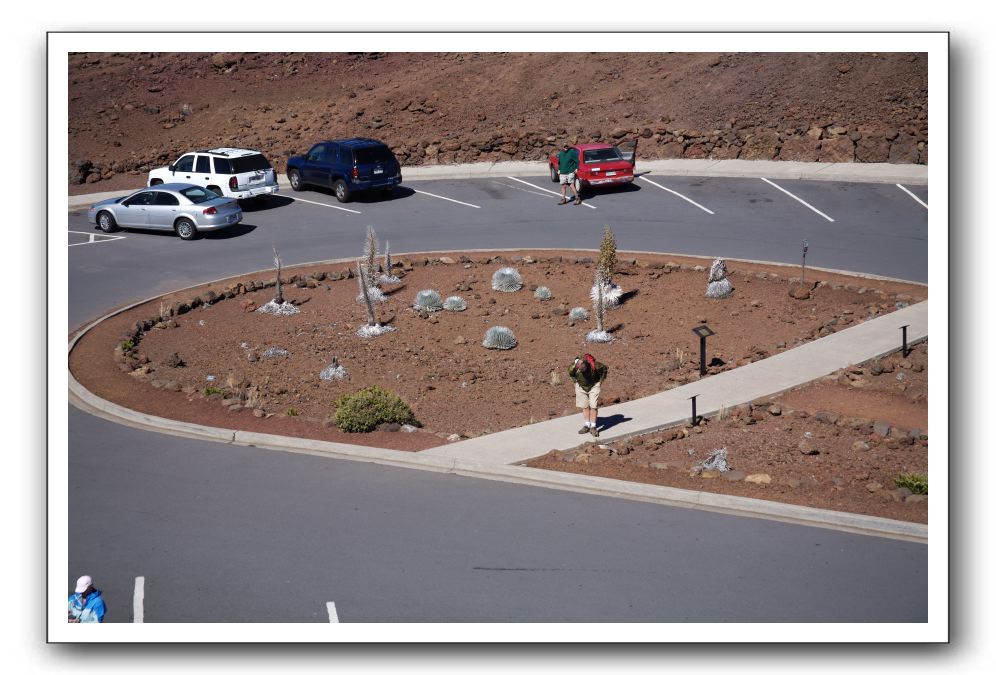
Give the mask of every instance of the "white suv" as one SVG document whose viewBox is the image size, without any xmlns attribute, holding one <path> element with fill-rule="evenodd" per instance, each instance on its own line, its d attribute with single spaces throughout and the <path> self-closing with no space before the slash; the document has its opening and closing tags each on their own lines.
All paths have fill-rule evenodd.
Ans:
<svg viewBox="0 0 996 675">
<path fill-rule="evenodd" d="M 239 199 L 258 197 L 278 192 L 276 173 L 264 155 L 254 150 L 227 148 L 217 148 L 211 150 L 192 152 L 183 155 L 174 164 L 149 171 L 148 187 L 166 183 L 187 183 L 203 186 L 221 196 Z"/>
</svg>

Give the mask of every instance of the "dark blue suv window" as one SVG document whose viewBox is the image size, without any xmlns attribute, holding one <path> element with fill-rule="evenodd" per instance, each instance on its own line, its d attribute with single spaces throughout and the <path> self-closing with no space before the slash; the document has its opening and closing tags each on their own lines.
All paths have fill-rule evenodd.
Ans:
<svg viewBox="0 0 996 675">
<path fill-rule="evenodd" d="M 378 146 L 371 146 L 354 149 L 353 154 L 357 164 L 366 164 L 380 162 L 389 162 L 396 161 L 391 151 L 383 144 Z"/>
</svg>

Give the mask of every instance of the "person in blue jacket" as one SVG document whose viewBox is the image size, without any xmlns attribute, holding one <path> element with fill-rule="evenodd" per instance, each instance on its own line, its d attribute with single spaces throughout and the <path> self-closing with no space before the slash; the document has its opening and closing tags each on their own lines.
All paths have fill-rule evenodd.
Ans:
<svg viewBox="0 0 996 675">
<path fill-rule="evenodd" d="M 73 623 L 102 623 L 105 615 L 105 606 L 101 591 L 93 587 L 92 578 L 88 575 L 83 575 L 77 581 L 75 593 L 68 598 L 68 622 Z"/>
</svg>

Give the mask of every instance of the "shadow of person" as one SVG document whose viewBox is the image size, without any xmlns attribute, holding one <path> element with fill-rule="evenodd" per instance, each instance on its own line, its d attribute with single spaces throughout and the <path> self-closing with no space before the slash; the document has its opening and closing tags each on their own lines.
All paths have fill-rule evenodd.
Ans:
<svg viewBox="0 0 996 675">
<path fill-rule="evenodd" d="M 599 416 L 597 423 L 600 431 L 604 431 L 624 422 L 631 421 L 633 418 L 618 413 L 604 417 Z"/>
</svg>

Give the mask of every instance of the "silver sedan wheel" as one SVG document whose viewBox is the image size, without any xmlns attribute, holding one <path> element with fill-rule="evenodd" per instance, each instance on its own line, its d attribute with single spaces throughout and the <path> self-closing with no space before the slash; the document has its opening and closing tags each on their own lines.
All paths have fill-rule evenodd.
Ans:
<svg viewBox="0 0 996 675">
<path fill-rule="evenodd" d="M 196 235 L 196 229 L 192 222 L 186 219 L 183 219 L 176 223 L 176 229 L 177 233 L 181 239 L 188 240 L 193 239 Z"/>
<path fill-rule="evenodd" d="M 105 211 L 99 214 L 97 219 L 100 229 L 105 232 L 113 232 L 117 230 L 117 225 L 112 215 Z"/>
</svg>

